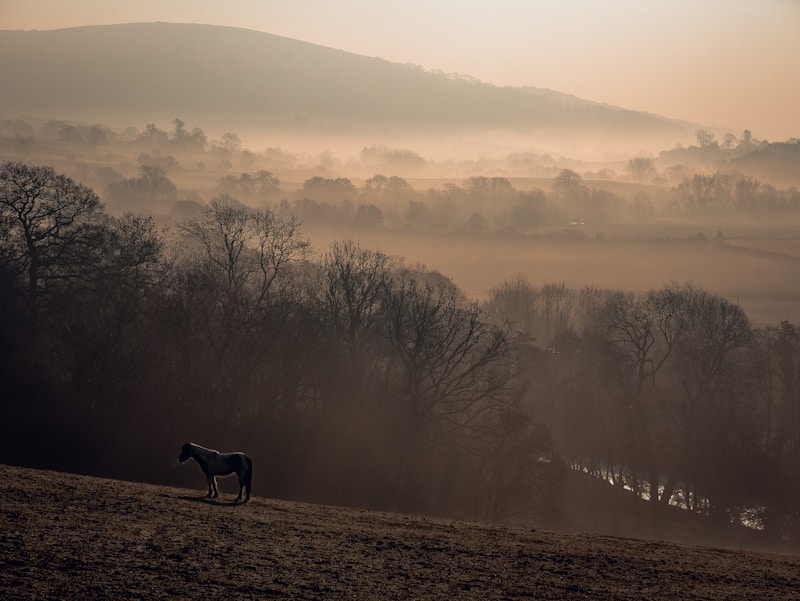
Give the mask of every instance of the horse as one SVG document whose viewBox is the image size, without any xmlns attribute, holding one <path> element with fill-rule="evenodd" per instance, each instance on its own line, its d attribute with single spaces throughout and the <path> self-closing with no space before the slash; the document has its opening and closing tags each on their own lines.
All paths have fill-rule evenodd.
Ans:
<svg viewBox="0 0 800 601">
<path fill-rule="evenodd" d="M 233 473 L 237 475 L 239 483 L 239 494 L 235 502 L 242 502 L 242 491 L 246 489 L 245 503 L 250 500 L 252 483 L 253 463 L 249 457 L 242 452 L 226 453 L 221 453 L 215 450 L 209 449 L 193 443 L 187 442 L 182 446 L 178 461 L 183 463 L 192 457 L 197 462 L 205 475 L 208 483 L 208 491 L 207 498 L 218 497 L 218 491 L 216 476 L 225 476 Z"/>
</svg>

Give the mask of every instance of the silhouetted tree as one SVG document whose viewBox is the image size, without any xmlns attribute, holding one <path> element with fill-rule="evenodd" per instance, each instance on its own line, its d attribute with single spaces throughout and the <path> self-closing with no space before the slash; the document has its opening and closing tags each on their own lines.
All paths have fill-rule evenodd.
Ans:
<svg viewBox="0 0 800 601">
<path fill-rule="evenodd" d="M 196 127 L 189 131 L 186 128 L 186 123 L 182 120 L 177 118 L 173 120 L 174 130 L 170 141 L 176 146 L 191 147 L 199 149 L 204 149 L 207 141 L 207 137 L 203 130 Z"/>
<path fill-rule="evenodd" d="M 376 195 L 378 199 L 382 199 L 386 196 L 408 195 L 413 194 L 414 190 L 406 180 L 397 176 L 393 176 L 387 177 L 379 174 L 365 180 L 363 189 L 364 193 L 370 196 Z"/>
<path fill-rule="evenodd" d="M 138 135 L 138 141 L 145 142 L 156 145 L 161 145 L 167 143 L 169 139 L 169 135 L 166 131 L 159 129 L 154 123 L 148 123 L 146 126 L 145 131 Z"/>
<path fill-rule="evenodd" d="M 359 204 L 355 216 L 355 223 L 356 225 L 368 228 L 378 228 L 383 226 L 383 214 L 380 208 L 375 205 L 370 203 L 371 204 Z"/>
<path fill-rule="evenodd" d="M 465 230 L 469 233 L 479 234 L 487 232 L 489 229 L 489 223 L 485 216 L 477 212 L 473 212 L 465 223 Z"/>
<path fill-rule="evenodd" d="M 216 187 L 217 191 L 223 194 L 235 197 L 256 198 L 263 200 L 280 192 L 280 180 L 270 172 L 265 170 L 260 170 L 254 173 L 242 173 L 238 177 L 231 175 L 225 175 L 220 178 Z"/>
<path fill-rule="evenodd" d="M 412 230 L 422 230 L 430 228 L 433 218 L 431 212 L 427 205 L 418 201 L 410 200 L 404 215 L 406 224 Z"/>
<path fill-rule="evenodd" d="M 699 145 L 703 148 L 710 146 L 714 143 L 716 135 L 708 130 L 700 128 L 694 132 Z"/>
<path fill-rule="evenodd" d="M 220 140 L 213 143 L 212 146 L 215 150 L 229 154 L 239 152 L 242 146 L 240 137 L 235 133 L 227 132 L 221 136 Z"/>
<path fill-rule="evenodd" d="M 393 349 L 389 365 L 388 388 L 396 414 L 397 434 L 402 442 L 396 477 L 407 507 L 411 508 L 423 500 L 418 497 L 431 473 L 428 453 L 448 436 L 453 436 L 468 429 L 486 412 L 509 403 L 510 372 L 504 360 L 509 352 L 505 331 L 487 325 L 478 306 L 474 304 L 461 305 L 457 292 L 452 286 L 424 284 L 414 277 L 403 274 L 384 298 L 382 332 Z"/>
<path fill-rule="evenodd" d="M 735 135 L 731 133 L 726 133 L 723 137 L 722 147 L 726 149 L 732 149 L 736 144 L 737 140 Z"/>
<path fill-rule="evenodd" d="M 517 229 L 536 228 L 556 222 L 563 222 L 565 218 L 559 211 L 556 218 L 554 208 L 549 204 L 543 191 L 538 189 L 533 191 L 527 192 L 519 195 L 519 200 L 509 208 L 508 222 L 508 226 Z"/>
<path fill-rule="evenodd" d="M 153 206 L 162 206 L 174 202 L 177 198 L 177 187 L 167 175 L 164 169 L 161 165 L 147 163 L 140 165 L 138 177 L 110 184 L 107 188 L 107 195 L 110 202 L 127 210 L 138 209 L 148 205 Z"/>
<path fill-rule="evenodd" d="M 757 394 L 761 402 L 763 431 L 759 440 L 763 445 L 763 456 L 770 464 L 761 467 L 760 474 L 750 474 L 749 489 L 758 483 L 758 494 L 751 496 L 751 506 L 762 507 L 760 515 L 761 524 L 771 536 L 796 539 L 800 530 L 800 443 L 800 335 L 796 326 L 784 320 L 777 326 L 771 326 L 756 332 L 756 341 L 750 361 L 757 366 L 756 375 L 758 379 Z"/>
<path fill-rule="evenodd" d="M 579 174 L 571 169 L 562 169 L 553 182 L 553 187 L 559 197 L 563 200 L 572 199 L 579 190 L 582 180 Z"/>
<path fill-rule="evenodd" d="M 732 481 L 736 467 L 730 463 L 730 457 L 739 455 L 741 448 L 737 435 L 745 432 L 735 429 L 745 423 L 754 424 L 750 411 L 753 405 L 741 403 L 741 395 L 747 394 L 748 387 L 744 360 L 752 332 L 748 318 L 739 306 L 721 297 L 687 286 L 681 292 L 681 307 L 682 335 L 675 347 L 676 369 L 674 373 L 680 392 L 684 456 L 682 479 L 687 485 L 686 496 L 687 506 L 694 510 L 724 515 L 729 508 Z"/>
<path fill-rule="evenodd" d="M 641 156 L 637 156 L 629 160 L 626 165 L 626 169 L 633 180 L 639 182 L 647 182 L 651 181 L 656 177 L 657 173 L 653 160 L 650 158 Z"/>
<path fill-rule="evenodd" d="M 628 459 L 633 475 L 641 482 L 637 475 L 640 468 L 644 469 L 649 487 L 647 492 L 652 503 L 662 499 L 660 488 L 661 475 L 668 470 L 658 456 L 658 442 L 655 431 L 661 425 L 653 419 L 650 405 L 654 402 L 653 393 L 656 377 L 671 355 L 685 325 L 682 320 L 681 289 L 666 288 L 659 291 L 653 291 L 642 297 L 619 294 L 613 296 L 607 301 L 605 309 L 605 320 L 606 335 L 618 359 L 619 365 L 618 377 L 622 393 L 622 404 L 628 425 L 629 445 Z M 673 479 L 663 492 L 663 503 L 667 503 L 677 481 Z"/>
<path fill-rule="evenodd" d="M 511 184 L 506 178 L 500 177 L 493 177 L 477 176 L 469 178 L 469 185 L 468 189 L 470 194 L 486 200 L 492 200 L 505 195 L 512 194 L 516 191 Z"/>
<path fill-rule="evenodd" d="M 128 401 L 124 389 L 127 384 L 137 385 L 144 376 L 142 346 L 147 342 L 141 328 L 155 292 L 165 279 L 168 268 L 163 256 L 164 240 L 163 233 L 157 230 L 152 218 L 127 213 L 120 217 L 106 217 L 102 223 L 100 243 L 91 279 L 83 278 L 79 284 L 70 287 L 70 297 L 59 305 L 59 336 L 62 342 L 64 369 L 69 369 L 71 384 L 84 403 L 92 403 L 108 417 L 111 410 L 120 412 L 120 404 Z"/>
<path fill-rule="evenodd" d="M 523 274 L 518 274 L 490 290 L 486 304 L 487 316 L 497 325 L 507 322 L 515 330 L 531 334 L 535 331 L 537 318 L 536 301 L 537 292 L 535 288 Z"/>
<path fill-rule="evenodd" d="M 62 283 L 67 280 L 91 278 L 101 258 L 97 252 L 103 242 L 99 226 L 102 204 L 94 192 L 65 176 L 56 174 L 51 167 L 30 167 L 21 163 L 7 162 L 0 165 L 0 229 L 3 234 L 0 244 L 0 254 L 6 273 L 14 275 L 18 288 L 26 303 L 32 331 L 37 330 L 40 313 L 55 300 Z"/>
<path fill-rule="evenodd" d="M 679 204 L 685 209 L 703 212 L 731 209 L 733 194 L 733 181 L 731 175 L 720 173 L 710 175 L 696 174 L 690 179 L 686 177 L 675 189 Z"/>
<path fill-rule="evenodd" d="M 210 269 L 219 274 L 226 293 L 228 311 L 234 311 L 247 301 L 248 308 L 261 306 L 280 271 L 290 263 L 304 258 L 309 249 L 309 242 L 300 236 L 300 224 L 296 219 L 283 220 L 270 210 L 245 207 L 231 197 L 224 196 L 213 199 L 200 217 L 188 219 L 180 224 L 180 229 L 192 239 L 199 243 L 201 251 Z"/>
<path fill-rule="evenodd" d="M 347 200 L 353 200 L 356 196 L 356 189 L 348 178 L 338 178 L 332 179 L 316 176 L 309 179 L 305 180 L 302 190 L 302 194 L 309 198 L 317 200 L 325 200 L 329 202 L 341 202 Z"/>
<path fill-rule="evenodd" d="M 378 325 L 377 320 L 381 302 L 388 292 L 391 281 L 391 262 L 388 256 L 382 253 L 365 249 L 351 239 L 333 243 L 332 249 L 322 258 L 321 271 L 322 280 L 315 286 L 316 294 L 322 295 L 318 301 L 328 329 L 335 334 L 336 338 L 344 342 L 350 353 L 359 354 L 366 335 L 377 330 Z"/>
</svg>

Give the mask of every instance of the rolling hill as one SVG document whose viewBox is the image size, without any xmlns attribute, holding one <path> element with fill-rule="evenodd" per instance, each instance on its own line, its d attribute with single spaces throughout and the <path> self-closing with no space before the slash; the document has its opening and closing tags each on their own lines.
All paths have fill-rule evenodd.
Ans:
<svg viewBox="0 0 800 601">
<path fill-rule="evenodd" d="M 0 112 L 6 115 L 22 115 L 131 124 L 132 120 L 182 117 L 205 126 L 212 120 L 240 125 L 340 132 L 391 131 L 445 132 L 499 130 L 527 136 L 536 133 L 564 136 L 622 137 L 632 135 L 660 136 L 673 143 L 690 135 L 693 125 L 653 115 L 592 102 L 545 89 L 498 87 L 470 79 L 425 71 L 421 67 L 361 56 L 261 32 L 217 26 L 158 23 L 82 27 L 47 31 L 0 31 L 0 54 L 7 58 L 0 62 Z"/>
<path fill-rule="evenodd" d="M 796 556 L 739 551 L 597 535 L 505 527 L 275 500 L 257 496 L 247 505 L 232 505 L 232 495 L 208 502 L 200 490 L 188 490 L 2 465 L 5 483 L 0 496 L 0 597 L 7 600 L 48 599 L 198 598 L 221 599 L 540 599 L 544 600 L 591 599 L 638 600 L 645 599 L 791 599 L 800 591 L 800 558 Z"/>
</svg>

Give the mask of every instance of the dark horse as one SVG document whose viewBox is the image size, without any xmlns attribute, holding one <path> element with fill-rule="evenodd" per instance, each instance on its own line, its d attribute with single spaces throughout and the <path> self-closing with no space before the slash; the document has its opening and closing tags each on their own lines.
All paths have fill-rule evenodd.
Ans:
<svg viewBox="0 0 800 601">
<path fill-rule="evenodd" d="M 183 463 L 192 457 L 198 463 L 207 479 L 209 491 L 206 498 L 218 497 L 218 492 L 216 476 L 225 476 L 233 473 L 237 475 L 239 483 L 239 494 L 236 500 L 238 502 L 242 500 L 242 491 L 246 488 L 246 495 L 245 502 L 250 500 L 250 496 L 252 484 L 253 462 L 248 456 L 241 452 L 229 453 L 221 453 L 193 443 L 185 443 L 182 447 L 178 462 Z"/>
</svg>

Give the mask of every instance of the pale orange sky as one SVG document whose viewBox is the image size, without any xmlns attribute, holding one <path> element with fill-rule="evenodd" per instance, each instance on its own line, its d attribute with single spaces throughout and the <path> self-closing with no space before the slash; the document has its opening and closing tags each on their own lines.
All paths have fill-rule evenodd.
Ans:
<svg viewBox="0 0 800 601">
<path fill-rule="evenodd" d="M 777 141 L 800 136 L 800 0 L 490 0 L 406 0 L 392 3 L 373 0 L 77 0 L 0 0 L 0 29 L 49 29 L 84 25 L 156 21 L 206 23 L 254 29 L 396 62 L 420 64 L 427 69 L 470 75 L 497 85 L 530 85 L 570 93 L 586 99 L 723 128 L 738 134 L 747 127 L 757 137 Z"/>
</svg>

